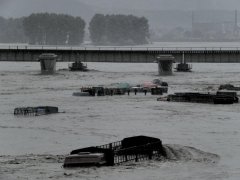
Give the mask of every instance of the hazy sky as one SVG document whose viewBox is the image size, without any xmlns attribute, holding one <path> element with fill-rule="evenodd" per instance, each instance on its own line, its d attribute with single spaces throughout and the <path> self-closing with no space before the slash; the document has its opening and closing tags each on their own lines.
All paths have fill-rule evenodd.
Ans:
<svg viewBox="0 0 240 180">
<path fill-rule="evenodd" d="M 183 10 L 220 9 L 227 9 L 229 10 L 240 9 L 240 0 L 0 0 L 0 16 L 11 17 L 21 16 L 25 16 L 30 14 L 34 12 L 47 12 L 68 13 L 74 15 L 78 15 L 87 16 L 92 13 L 98 12 L 102 12 L 105 10 L 110 10 L 114 12 L 116 10 L 129 10 L 127 11 L 136 10 L 159 10 L 178 9 Z"/>
<path fill-rule="evenodd" d="M 70 14 L 76 16 L 80 16 L 85 19 L 89 19 L 96 13 L 115 13 L 113 12 L 120 13 L 124 12 L 129 13 L 139 10 L 144 11 L 159 10 L 183 10 L 185 11 L 211 9 L 224 9 L 231 10 L 240 9 L 240 0 L 0 0 L 0 16 L 9 17 L 18 17 L 27 16 L 32 13 L 44 12 L 65 13 Z"/>
<path fill-rule="evenodd" d="M 0 0 L 0 16 L 9 17 L 16 17 L 27 16 L 32 13 L 44 12 L 57 13 L 64 13 L 73 15 L 77 16 L 85 14 L 88 15 L 89 13 L 93 14 L 91 12 L 94 8 L 91 7 L 82 3 L 78 0 Z"/>
<path fill-rule="evenodd" d="M 240 1 L 238 0 L 78 0 L 89 4 L 94 4 L 98 6 L 126 8 L 147 9 L 162 9 L 160 10 L 169 9 L 188 9 L 192 10 L 197 9 L 235 9 L 239 7 L 240 9 Z"/>
</svg>

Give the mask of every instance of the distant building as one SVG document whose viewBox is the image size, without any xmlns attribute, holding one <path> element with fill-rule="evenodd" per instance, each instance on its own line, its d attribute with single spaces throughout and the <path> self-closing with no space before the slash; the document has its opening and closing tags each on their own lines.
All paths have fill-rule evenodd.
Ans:
<svg viewBox="0 0 240 180">
<path fill-rule="evenodd" d="M 240 39 L 240 29 L 238 25 L 237 12 L 236 10 L 235 12 L 235 16 L 236 17 L 232 16 L 232 20 L 228 20 L 224 19 L 221 21 L 222 20 L 211 19 L 211 17 L 208 18 L 208 20 L 204 21 L 201 22 L 200 20 L 196 21 L 196 18 L 194 12 L 192 15 L 192 37 L 206 40 L 233 40 Z M 200 19 L 199 16 L 198 19 Z"/>
</svg>

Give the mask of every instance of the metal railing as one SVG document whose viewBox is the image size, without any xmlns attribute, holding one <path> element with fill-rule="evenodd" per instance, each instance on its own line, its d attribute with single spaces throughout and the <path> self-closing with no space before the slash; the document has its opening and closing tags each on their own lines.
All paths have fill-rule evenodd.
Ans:
<svg viewBox="0 0 240 180">
<path fill-rule="evenodd" d="M 162 156 L 161 148 L 162 146 L 161 142 L 153 142 L 155 143 L 150 143 L 143 145 L 126 148 L 121 149 L 114 151 L 114 164 L 119 164 L 130 161 L 135 161 L 135 162 L 143 160 L 151 159 L 154 157 L 158 156 Z"/>
<path fill-rule="evenodd" d="M 231 46 L 221 47 L 201 47 L 203 46 L 195 47 L 187 47 L 189 46 L 183 47 L 168 47 L 148 46 L 59 46 L 43 45 L 45 46 L 37 45 L 0 45 L 0 50 L 74 50 L 72 51 L 79 50 L 83 50 L 92 51 L 90 50 L 99 51 L 239 51 L 240 47 Z"/>
<path fill-rule="evenodd" d="M 116 141 L 118 142 L 115 142 L 99 146 L 97 146 L 97 148 L 104 149 L 109 149 L 113 151 L 113 154 L 114 164 L 119 164 L 130 161 L 139 161 L 149 159 L 156 156 L 161 156 L 161 148 L 162 146 L 161 141 L 157 142 L 150 143 L 142 145 L 125 148 L 122 147 L 122 142 L 120 141 Z"/>
</svg>

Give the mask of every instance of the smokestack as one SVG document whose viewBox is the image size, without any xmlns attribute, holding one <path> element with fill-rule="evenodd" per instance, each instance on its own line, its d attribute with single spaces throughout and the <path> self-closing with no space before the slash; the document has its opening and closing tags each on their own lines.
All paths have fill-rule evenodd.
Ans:
<svg viewBox="0 0 240 180">
<path fill-rule="evenodd" d="M 235 10 L 235 16 L 234 29 L 234 36 L 238 37 L 239 35 L 238 22 L 238 12 L 239 11 Z"/>
<path fill-rule="evenodd" d="M 238 23 L 238 13 L 236 9 L 235 11 L 235 27 L 237 27 Z"/>
<path fill-rule="evenodd" d="M 195 17 L 193 16 L 195 15 L 193 11 L 192 12 L 192 33 L 193 31 L 195 18 L 194 20 Z"/>
</svg>

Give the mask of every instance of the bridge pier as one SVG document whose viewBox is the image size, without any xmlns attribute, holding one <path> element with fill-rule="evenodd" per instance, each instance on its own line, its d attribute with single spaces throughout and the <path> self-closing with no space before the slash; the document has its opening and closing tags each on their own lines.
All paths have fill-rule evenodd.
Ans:
<svg viewBox="0 0 240 180">
<path fill-rule="evenodd" d="M 56 71 L 56 61 L 57 55 L 52 53 L 43 53 L 45 54 L 41 54 L 39 57 L 40 64 L 41 68 L 41 74 L 54 74 Z"/>
<path fill-rule="evenodd" d="M 158 71 L 159 75 L 172 75 L 172 68 L 174 60 L 175 59 L 174 56 L 170 55 L 159 55 L 158 57 L 157 55 Z"/>
<path fill-rule="evenodd" d="M 182 61 L 178 64 L 177 64 L 175 69 L 177 70 L 175 71 L 184 72 L 190 72 L 192 68 L 192 66 L 187 63 L 186 63 L 185 59 L 185 55 L 183 51 L 182 56 Z"/>
</svg>

